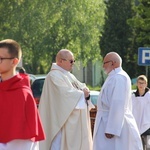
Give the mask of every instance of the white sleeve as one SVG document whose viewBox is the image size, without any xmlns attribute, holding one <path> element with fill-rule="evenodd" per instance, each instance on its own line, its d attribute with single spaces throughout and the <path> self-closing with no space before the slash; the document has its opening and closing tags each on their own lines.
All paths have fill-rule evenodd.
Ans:
<svg viewBox="0 0 150 150">
<path fill-rule="evenodd" d="M 85 98 L 84 97 L 84 93 L 83 93 L 80 99 L 75 108 L 76 109 L 85 109 L 87 105 L 86 102 Z"/>
</svg>

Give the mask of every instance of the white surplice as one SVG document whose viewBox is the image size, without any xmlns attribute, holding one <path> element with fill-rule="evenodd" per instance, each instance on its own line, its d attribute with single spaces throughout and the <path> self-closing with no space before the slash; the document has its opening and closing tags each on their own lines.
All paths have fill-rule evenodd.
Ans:
<svg viewBox="0 0 150 150">
<path fill-rule="evenodd" d="M 137 96 L 136 98 L 135 94 L 132 94 L 132 111 L 136 121 L 138 128 L 140 132 L 141 135 L 143 133 L 150 128 L 150 91 L 149 91 L 143 96 Z"/>
<path fill-rule="evenodd" d="M 7 143 L 0 143 L 0 150 L 39 150 L 39 143 L 38 142 L 34 142 L 30 140 L 13 140 Z"/>
<path fill-rule="evenodd" d="M 101 90 L 100 94 L 98 98 L 98 102 L 97 106 L 98 108 L 95 125 L 94 129 L 93 150 L 142 150 L 142 144 L 139 132 L 134 118 L 131 111 L 131 82 L 129 76 L 123 71 L 121 67 L 118 68 L 110 72 Z M 109 133 L 114 135 L 114 137 L 110 139 L 109 139 L 105 137 L 105 133 Z"/>
</svg>

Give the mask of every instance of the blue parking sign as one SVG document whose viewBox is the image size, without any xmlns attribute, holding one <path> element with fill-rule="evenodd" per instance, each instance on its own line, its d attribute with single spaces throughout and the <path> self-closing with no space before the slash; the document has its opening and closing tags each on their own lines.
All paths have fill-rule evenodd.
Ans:
<svg viewBox="0 0 150 150">
<path fill-rule="evenodd" d="M 138 49 L 138 65 L 146 66 L 150 66 L 150 48 L 146 47 L 141 47 L 139 48 Z"/>
</svg>

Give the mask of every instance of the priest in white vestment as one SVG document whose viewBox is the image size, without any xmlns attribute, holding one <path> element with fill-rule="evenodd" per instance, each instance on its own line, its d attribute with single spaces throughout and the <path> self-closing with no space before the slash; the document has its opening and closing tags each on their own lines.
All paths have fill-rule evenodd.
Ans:
<svg viewBox="0 0 150 150">
<path fill-rule="evenodd" d="M 125 71 L 121 68 L 122 61 L 121 57 L 116 53 L 114 52 L 110 52 L 104 57 L 103 66 L 104 70 L 108 76 L 100 92 L 97 105 L 98 108 L 94 130 L 93 149 L 94 150 L 142 150 L 142 144 L 139 132 L 134 118 L 131 111 L 131 104 L 132 106 L 131 97 L 131 81 L 129 77 Z"/>
<path fill-rule="evenodd" d="M 46 78 L 44 84 L 40 102 L 39 107 L 39 111 L 46 135 L 46 140 L 41 142 L 40 143 L 40 150 L 92 150 L 92 139 L 90 123 L 89 111 L 89 107 L 91 104 L 89 100 L 90 93 L 86 85 L 78 81 L 73 74 L 70 73 L 71 70 L 75 61 L 74 58 L 73 53 L 68 50 L 64 49 L 59 51 L 56 57 L 56 63 L 53 63 L 51 69 Z"/>
</svg>

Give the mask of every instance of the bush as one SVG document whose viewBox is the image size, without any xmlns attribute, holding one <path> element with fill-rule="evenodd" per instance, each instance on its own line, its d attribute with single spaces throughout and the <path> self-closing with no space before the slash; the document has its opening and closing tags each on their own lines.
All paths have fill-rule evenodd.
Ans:
<svg viewBox="0 0 150 150">
<path fill-rule="evenodd" d="M 90 90 L 96 91 L 100 91 L 101 87 L 98 86 L 94 87 L 93 87 L 89 85 L 87 85 Z"/>
</svg>

